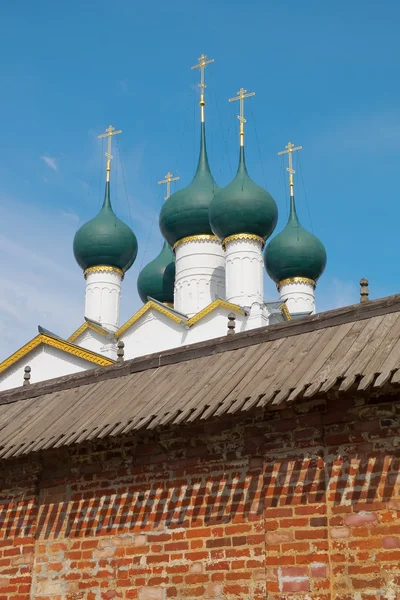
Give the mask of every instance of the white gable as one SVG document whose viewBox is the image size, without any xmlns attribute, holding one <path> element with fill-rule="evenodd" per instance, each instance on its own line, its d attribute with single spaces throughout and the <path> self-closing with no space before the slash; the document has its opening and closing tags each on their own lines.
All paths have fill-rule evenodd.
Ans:
<svg viewBox="0 0 400 600">
<path fill-rule="evenodd" d="M 21 359 L 0 374 L 0 391 L 22 386 L 24 377 L 24 368 L 29 365 L 31 368 L 31 376 L 30 381 L 33 383 L 94 368 L 96 365 L 84 359 L 72 355 L 62 350 L 43 344 L 41 344 L 29 352 Z"/>
<path fill-rule="evenodd" d="M 108 342 L 107 338 L 96 331 L 89 328 L 84 331 L 77 337 L 73 340 L 73 344 L 89 350 L 96 353 L 101 354 L 102 352 L 102 347 Z"/>
<path fill-rule="evenodd" d="M 150 308 L 118 338 L 125 343 L 124 353 L 125 360 L 180 346 L 183 332 L 184 326 L 173 321 L 153 308 Z"/>
</svg>

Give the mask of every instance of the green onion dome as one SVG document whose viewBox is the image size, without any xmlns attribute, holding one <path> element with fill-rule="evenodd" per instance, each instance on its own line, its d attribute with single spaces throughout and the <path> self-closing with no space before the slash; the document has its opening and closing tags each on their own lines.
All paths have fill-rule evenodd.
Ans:
<svg viewBox="0 0 400 600">
<path fill-rule="evenodd" d="M 125 272 L 131 267 L 137 257 L 138 246 L 136 237 L 131 228 L 118 218 L 113 211 L 110 199 L 110 183 L 106 182 L 104 203 L 98 215 L 81 227 L 75 234 L 73 245 L 74 256 L 80 267 L 84 270 L 96 266 L 110 266 L 118 268 Z"/>
<path fill-rule="evenodd" d="M 159 302 L 173 304 L 174 296 L 175 268 L 175 256 L 168 242 L 164 242 L 163 248 L 157 257 L 143 268 L 139 275 L 137 283 L 137 287 L 139 295 L 144 304 L 147 302 L 149 297 L 159 301 Z"/>
<path fill-rule="evenodd" d="M 205 124 L 201 122 L 201 130 L 200 153 L 196 173 L 191 183 L 186 187 L 172 194 L 165 202 L 160 213 L 159 223 L 162 234 L 172 247 L 180 239 L 191 236 L 212 234 L 208 214 L 210 205 L 217 187 L 210 170 L 206 149 Z"/>
<path fill-rule="evenodd" d="M 239 165 L 236 176 L 230 184 L 224 188 L 217 191 L 210 207 L 209 217 L 212 230 L 221 240 L 232 235 L 245 233 L 254 234 L 266 240 L 271 234 L 277 224 L 278 213 L 275 201 L 268 191 L 256 184 L 249 176 L 247 171 L 243 145 L 240 149 Z"/>
<path fill-rule="evenodd" d="M 319 239 L 314 235 L 303 228 L 300 223 L 297 216 L 294 197 L 290 197 L 290 213 L 288 222 L 285 228 L 275 237 L 270 242 L 266 248 L 264 254 L 264 259 L 266 270 L 269 275 L 277 284 L 282 281 L 289 278 L 300 277 L 307 278 L 316 282 L 325 269 L 327 257 L 325 248 Z"/>
</svg>

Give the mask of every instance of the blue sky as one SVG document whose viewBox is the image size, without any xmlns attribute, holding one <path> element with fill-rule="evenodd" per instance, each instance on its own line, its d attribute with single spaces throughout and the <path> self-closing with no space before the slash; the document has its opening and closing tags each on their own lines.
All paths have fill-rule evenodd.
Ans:
<svg viewBox="0 0 400 600">
<path fill-rule="evenodd" d="M 113 200 L 117 213 L 131 225 L 140 241 L 137 261 L 125 278 L 122 305 L 123 321 L 141 306 L 136 291 L 137 270 L 156 255 L 162 243 L 157 224 L 163 193 L 157 183 L 169 169 L 180 176 L 180 187 L 192 178 L 198 147 L 198 74 L 190 69 L 202 52 L 216 60 L 207 70 L 207 129 L 209 156 L 213 174 L 220 186 L 228 183 L 235 171 L 237 159 L 237 109 L 226 101 L 242 86 L 257 93 L 247 104 L 247 161 L 251 177 L 268 188 L 278 203 L 280 217 L 276 233 L 284 226 L 287 216 L 287 185 L 283 159 L 276 154 L 290 141 L 303 145 L 296 178 L 296 196 L 301 223 L 319 236 L 327 248 L 328 265 L 316 291 L 320 311 L 358 301 L 358 280 L 368 276 L 372 298 L 400 292 L 397 239 L 400 208 L 397 175 L 399 169 L 400 103 L 398 28 L 400 5 L 396 0 L 357 0 L 328 3 L 314 0 L 277 2 L 224 0 L 196 2 L 148 0 L 140 3 L 129 0 L 65 2 L 23 0 L 3 5 L 1 12 L 2 131 L 0 250 L 3 258 L 0 279 L 0 359 L 5 357 L 36 334 L 38 323 L 66 337 L 83 320 L 84 280 L 72 254 L 72 238 L 78 226 L 96 214 L 103 196 L 104 168 L 101 143 L 96 138 L 111 123 L 121 129 L 112 178 Z M 276 298 L 275 287 L 266 277 L 265 297 Z"/>
</svg>

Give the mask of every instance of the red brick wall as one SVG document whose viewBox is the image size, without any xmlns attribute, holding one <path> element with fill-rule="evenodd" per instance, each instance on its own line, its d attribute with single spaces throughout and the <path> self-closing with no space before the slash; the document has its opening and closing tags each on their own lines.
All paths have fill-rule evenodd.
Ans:
<svg viewBox="0 0 400 600">
<path fill-rule="evenodd" d="M 1 464 L 0 473 L 0 600 L 25 600 L 30 598 L 35 548 L 35 531 L 38 511 L 37 494 L 37 485 L 39 466 L 32 461 L 28 462 L 19 460 Z"/>
<path fill-rule="evenodd" d="M 369 405 L 357 398 L 341 400 L 333 397 L 329 400 L 316 400 L 279 411 L 160 430 L 156 432 L 53 451 L 18 461 L 3 461 L 0 473 L 0 600 L 104 600 L 123 599 L 156 600 L 200 598 L 270 600 L 400 600 L 400 521 L 399 436 L 400 402 L 384 397 Z"/>
</svg>

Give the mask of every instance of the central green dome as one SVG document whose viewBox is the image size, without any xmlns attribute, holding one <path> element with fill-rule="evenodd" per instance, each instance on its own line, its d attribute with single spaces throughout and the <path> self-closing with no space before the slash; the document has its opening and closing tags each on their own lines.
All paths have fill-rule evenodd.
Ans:
<svg viewBox="0 0 400 600">
<path fill-rule="evenodd" d="M 294 196 L 290 197 L 290 213 L 288 222 L 285 228 L 275 237 L 271 241 L 265 249 L 264 258 L 265 266 L 269 275 L 277 284 L 285 279 L 297 277 L 303 277 L 312 280 L 316 282 L 325 269 L 327 257 L 325 248 L 319 239 L 300 225 L 296 211 Z"/>
<path fill-rule="evenodd" d="M 245 233 L 256 235 L 264 239 L 268 238 L 276 226 L 278 215 L 277 207 L 275 201 L 268 191 L 258 185 L 249 177 L 246 166 L 244 149 L 241 145 L 240 150 L 239 164 L 236 176 L 230 184 L 224 188 L 217 191 L 210 207 L 209 216 L 211 227 L 214 233 L 222 240 L 232 235 Z"/>
<path fill-rule="evenodd" d="M 159 301 L 159 302 L 173 304 L 174 298 L 175 266 L 175 256 L 170 245 L 165 241 L 162 249 L 159 255 L 152 261 L 143 268 L 138 277 L 137 286 L 139 295 L 144 304 L 147 302 L 149 297 Z"/>
<path fill-rule="evenodd" d="M 191 183 L 186 187 L 172 194 L 165 202 L 160 213 L 159 224 L 162 234 L 172 247 L 180 239 L 191 236 L 208 234 L 212 235 L 209 219 L 209 208 L 215 192 L 218 187 L 215 182 L 210 170 L 206 149 L 205 126 L 204 121 L 201 126 L 200 154 L 196 173 Z"/>
<path fill-rule="evenodd" d="M 105 196 L 102 208 L 97 216 L 82 226 L 75 234 L 73 245 L 74 256 L 80 267 L 84 270 L 96 266 L 110 266 L 118 268 L 125 272 L 131 267 L 137 257 L 138 246 L 135 234 L 127 225 L 116 216 L 112 208 L 110 198 L 110 183 L 106 181 Z"/>
</svg>

